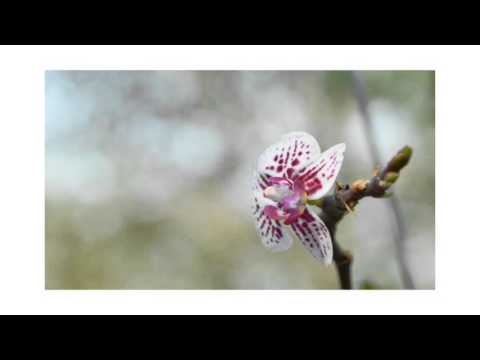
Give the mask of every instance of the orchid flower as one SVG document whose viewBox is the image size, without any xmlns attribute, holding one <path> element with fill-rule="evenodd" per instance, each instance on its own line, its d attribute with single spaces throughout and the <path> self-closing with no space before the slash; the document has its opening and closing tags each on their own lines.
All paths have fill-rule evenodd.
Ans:
<svg viewBox="0 0 480 360">
<path fill-rule="evenodd" d="M 297 238 L 310 253 L 324 264 L 331 264 L 333 255 L 332 241 L 329 231 L 324 223 L 316 213 L 310 208 L 309 200 L 318 200 L 327 194 L 334 184 L 342 164 L 346 144 L 338 144 L 322 153 L 316 140 L 309 134 L 302 132 L 293 132 L 283 136 L 280 141 L 267 148 L 259 157 L 254 175 L 252 211 L 256 222 L 256 228 L 264 246 L 273 251 L 286 251 L 292 246 L 292 238 Z"/>
</svg>

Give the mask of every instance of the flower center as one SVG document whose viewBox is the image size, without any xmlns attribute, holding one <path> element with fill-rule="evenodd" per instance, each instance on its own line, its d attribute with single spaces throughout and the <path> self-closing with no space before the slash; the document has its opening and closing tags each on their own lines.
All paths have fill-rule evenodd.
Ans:
<svg viewBox="0 0 480 360">
<path fill-rule="evenodd" d="M 294 193 L 293 192 L 288 185 L 284 185 L 282 184 L 278 185 L 276 184 L 266 188 L 264 191 L 264 196 L 276 202 L 280 202 L 286 197 L 290 196 Z"/>
<path fill-rule="evenodd" d="M 271 185 L 264 190 L 264 196 L 276 202 L 276 206 L 270 206 L 267 212 L 267 215 L 272 218 L 278 220 L 284 220 L 285 224 L 291 223 L 301 216 L 305 210 L 305 205 L 307 201 L 307 196 L 302 180 L 296 180 L 293 184 L 289 181 L 285 179 L 273 178 L 271 181 Z"/>
</svg>

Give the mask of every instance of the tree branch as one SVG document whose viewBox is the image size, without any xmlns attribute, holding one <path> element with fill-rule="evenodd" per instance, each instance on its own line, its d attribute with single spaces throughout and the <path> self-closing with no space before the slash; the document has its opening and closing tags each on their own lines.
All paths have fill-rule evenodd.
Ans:
<svg viewBox="0 0 480 360">
<path fill-rule="evenodd" d="M 315 205 L 321 208 L 322 212 L 320 216 L 328 228 L 332 238 L 333 250 L 333 259 L 335 263 L 342 289 L 352 289 L 351 274 L 351 266 L 353 259 L 352 255 L 341 248 L 336 240 L 336 233 L 337 225 L 343 218 L 348 213 L 353 211 L 360 200 L 366 197 L 383 198 L 391 197 L 391 193 L 387 192 L 390 188 L 398 179 L 401 171 L 408 163 L 412 154 L 412 150 L 409 146 L 405 146 L 393 157 L 383 169 L 376 169 L 371 179 L 367 180 L 359 179 L 347 185 L 343 185 L 337 182 L 336 190 L 333 194 L 318 200 L 310 201 L 310 205 Z"/>
</svg>

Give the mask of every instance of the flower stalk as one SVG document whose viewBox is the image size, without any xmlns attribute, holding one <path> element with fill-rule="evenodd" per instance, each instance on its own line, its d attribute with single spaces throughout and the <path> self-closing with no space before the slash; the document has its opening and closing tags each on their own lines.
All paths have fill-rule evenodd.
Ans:
<svg viewBox="0 0 480 360">
<path fill-rule="evenodd" d="M 400 171 L 408 164 L 413 152 L 411 147 L 405 146 L 391 159 L 383 169 L 376 169 L 372 178 L 368 180 L 360 179 L 353 181 L 351 184 L 343 185 L 338 182 L 334 194 L 322 198 L 321 201 L 314 204 L 322 209 L 321 218 L 327 227 L 332 237 L 333 252 L 333 258 L 337 271 L 342 289 L 352 289 L 351 272 L 351 266 L 353 257 L 351 253 L 341 248 L 336 240 L 336 229 L 338 224 L 346 214 L 350 212 L 357 206 L 359 201 L 366 197 L 383 198 L 388 197 L 390 193 L 387 191 L 398 179 L 400 175 Z"/>
</svg>

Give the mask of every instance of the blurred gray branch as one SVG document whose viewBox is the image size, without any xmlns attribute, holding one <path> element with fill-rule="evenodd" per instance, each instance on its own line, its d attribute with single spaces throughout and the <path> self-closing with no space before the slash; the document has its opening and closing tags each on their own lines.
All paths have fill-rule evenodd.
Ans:
<svg viewBox="0 0 480 360">
<path fill-rule="evenodd" d="M 404 284 L 407 289 L 414 289 L 414 285 L 413 280 L 407 265 L 405 250 L 406 230 L 403 217 L 397 198 L 392 194 L 388 202 L 390 210 L 390 221 L 395 229 L 395 234 L 394 238 L 396 253 L 400 270 L 401 277 Z M 381 163 L 379 152 L 374 138 L 372 122 L 368 106 L 368 98 L 366 88 L 364 83 L 360 76 L 354 71 L 352 71 L 352 78 L 354 86 L 355 97 L 359 107 L 364 127 L 371 156 L 376 166 Z"/>
</svg>

